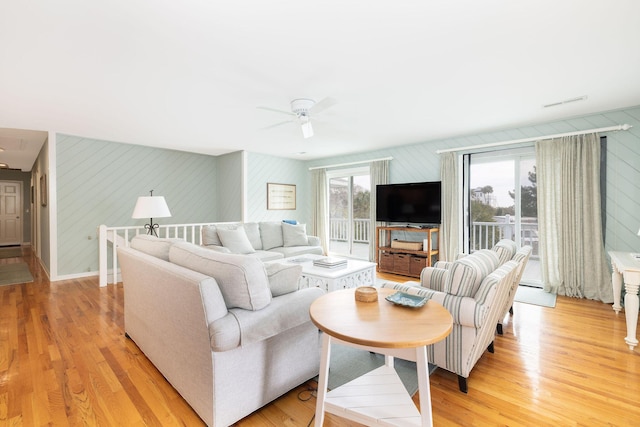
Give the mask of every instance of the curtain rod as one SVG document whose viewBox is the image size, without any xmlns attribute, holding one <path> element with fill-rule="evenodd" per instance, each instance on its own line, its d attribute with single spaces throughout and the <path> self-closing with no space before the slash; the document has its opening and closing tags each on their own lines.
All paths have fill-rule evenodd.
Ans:
<svg viewBox="0 0 640 427">
<path fill-rule="evenodd" d="M 580 131 L 569 132 L 544 136 L 533 137 L 507 141 L 483 144 L 463 147 L 449 149 L 437 150 L 437 154 L 482 148 L 497 147 L 495 146 L 509 145 L 526 142 L 538 141 L 568 136 L 580 135 L 592 133 L 613 131 L 628 130 L 633 126 L 627 124 Z"/>
<path fill-rule="evenodd" d="M 393 160 L 393 157 L 384 157 L 386 158 L 381 158 L 363 161 L 361 161 L 346 163 L 330 165 L 313 167 L 310 167 L 309 170 L 313 170 L 325 168 L 330 168 L 339 167 L 350 166 L 360 164 L 369 163 L 377 161 L 389 160 Z"/>
</svg>

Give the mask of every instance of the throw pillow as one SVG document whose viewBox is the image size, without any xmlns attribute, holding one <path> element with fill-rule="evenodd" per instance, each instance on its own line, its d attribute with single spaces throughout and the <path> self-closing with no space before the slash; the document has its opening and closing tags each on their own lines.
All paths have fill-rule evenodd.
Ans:
<svg viewBox="0 0 640 427">
<path fill-rule="evenodd" d="M 248 256 L 232 254 L 223 254 L 189 243 L 179 243 L 171 246 L 169 258 L 171 262 L 212 277 L 216 280 L 225 301 L 227 308 L 240 308 L 248 310 L 259 310 L 270 304 L 272 297 L 266 272 L 263 263 L 257 258 Z"/>
<path fill-rule="evenodd" d="M 243 226 L 248 238 L 252 245 L 255 250 L 262 250 L 262 244 L 259 227 L 258 223 L 254 222 L 244 223 Z"/>
<path fill-rule="evenodd" d="M 259 225 L 263 248 L 263 250 L 268 250 L 276 247 L 280 247 L 284 246 L 282 227 L 283 223 L 279 222 L 260 222 Z"/>
<path fill-rule="evenodd" d="M 207 246 L 210 245 L 223 246 L 220 240 L 215 225 L 209 225 L 202 228 L 202 244 Z"/>
<path fill-rule="evenodd" d="M 309 246 L 308 238 L 306 232 L 306 224 L 300 224 L 294 225 L 286 223 L 282 223 L 283 242 L 285 247 L 296 246 Z"/>
<path fill-rule="evenodd" d="M 218 229 L 217 232 L 223 247 L 229 249 L 232 253 L 241 254 L 247 254 L 256 253 L 252 246 L 243 227 L 239 227 L 235 229 Z"/>
</svg>

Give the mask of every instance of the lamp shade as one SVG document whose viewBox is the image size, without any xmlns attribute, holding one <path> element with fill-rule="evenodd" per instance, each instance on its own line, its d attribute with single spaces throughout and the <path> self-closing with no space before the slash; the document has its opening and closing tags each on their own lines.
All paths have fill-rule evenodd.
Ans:
<svg viewBox="0 0 640 427">
<path fill-rule="evenodd" d="M 172 217 L 164 197 L 162 196 L 140 196 L 137 200 L 132 216 L 133 219 L 146 218 L 157 218 Z"/>
</svg>

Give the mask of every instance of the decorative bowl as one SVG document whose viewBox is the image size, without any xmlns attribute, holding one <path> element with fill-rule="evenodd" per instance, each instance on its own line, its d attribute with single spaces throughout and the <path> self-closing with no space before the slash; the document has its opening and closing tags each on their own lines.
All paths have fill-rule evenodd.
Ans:
<svg viewBox="0 0 640 427">
<path fill-rule="evenodd" d="M 425 305 L 429 298 L 409 294 L 401 292 L 396 292 L 396 293 L 389 295 L 384 299 L 398 305 L 415 308 L 421 307 Z"/>
</svg>

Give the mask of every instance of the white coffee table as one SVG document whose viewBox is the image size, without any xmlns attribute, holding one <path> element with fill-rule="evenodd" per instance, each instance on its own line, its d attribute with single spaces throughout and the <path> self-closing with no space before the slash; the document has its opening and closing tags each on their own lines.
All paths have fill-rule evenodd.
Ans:
<svg viewBox="0 0 640 427">
<path fill-rule="evenodd" d="M 313 265 L 313 260 L 325 257 L 320 255 L 308 254 L 270 262 L 289 263 L 298 264 L 302 266 L 302 275 L 299 281 L 299 288 L 319 287 L 328 292 L 334 291 L 340 289 L 347 289 L 362 286 L 373 286 L 375 283 L 375 274 L 376 263 L 365 261 L 348 259 L 346 267 L 336 268 L 331 268 L 317 267 Z"/>
</svg>

